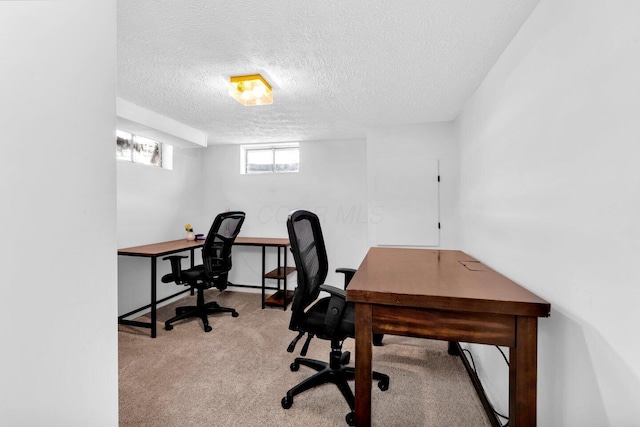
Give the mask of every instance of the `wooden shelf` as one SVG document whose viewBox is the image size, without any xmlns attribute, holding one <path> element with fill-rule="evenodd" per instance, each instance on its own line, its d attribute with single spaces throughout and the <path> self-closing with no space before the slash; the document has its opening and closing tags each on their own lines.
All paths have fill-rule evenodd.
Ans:
<svg viewBox="0 0 640 427">
<path fill-rule="evenodd" d="M 269 272 L 264 275 L 265 278 L 274 279 L 283 279 L 287 276 L 292 273 L 296 270 L 295 267 L 287 267 L 286 270 L 286 275 L 284 267 L 279 267 Z"/>
<path fill-rule="evenodd" d="M 281 265 L 282 258 L 281 257 L 280 249 L 278 246 L 278 267 L 264 274 L 264 250 L 263 253 L 263 275 L 262 280 L 263 294 L 263 309 L 267 306 L 274 307 L 281 307 L 285 310 L 290 302 L 292 301 L 294 292 L 287 289 L 287 277 L 292 273 L 296 271 L 295 267 L 285 267 Z M 265 289 L 265 281 L 268 279 L 277 280 L 277 292 L 267 298 L 264 291 Z M 286 247 L 283 247 L 284 256 L 285 256 L 284 262 L 285 266 L 287 261 L 286 256 Z M 281 279 L 284 283 L 284 289 L 281 289 Z"/>
<path fill-rule="evenodd" d="M 265 299 L 265 305 L 269 306 L 273 306 L 282 307 L 287 305 L 293 300 L 294 291 L 286 291 L 286 304 L 283 299 L 284 291 L 280 290 L 272 295 Z"/>
</svg>

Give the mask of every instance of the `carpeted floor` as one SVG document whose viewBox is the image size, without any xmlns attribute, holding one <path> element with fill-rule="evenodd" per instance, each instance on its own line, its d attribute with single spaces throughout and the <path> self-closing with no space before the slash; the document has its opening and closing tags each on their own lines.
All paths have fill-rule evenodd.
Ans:
<svg viewBox="0 0 640 427">
<path fill-rule="evenodd" d="M 209 290 L 206 300 L 216 299 L 221 305 L 235 308 L 241 316 L 234 318 L 227 314 L 211 316 L 209 321 L 214 330 L 204 334 L 200 320 L 193 319 L 177 324 L 171 332 L 163 329 L 163 321 L 172 316 L 175 306 L 195 304 L 195 297 L 189 297 L 158 310 L 158 336 L 154 339 L 149 338 L 149 330 L 119 325 L 119 373 L 120 427 L 216 426 L 346 426 L 344 418 L 350 409 L 335 386 L 327 385 L 306 392 L 296 397 L 291 408 L 285 411 L 279 403 L 288 389 L 313 373 L 311 369 L 302 366 L 298 372 L 291 372 L 289 366 L 300 350 L 302 343 L 298 344 L 296 354 L 287 353 L 286 348 L 295 334 L 287 329 L 290 312 L 274 308 L 260 309 L 260 294 Z M 373 359 L 374 369 L 390 375 L 390 389 L 382 393 L 374 384 L 372 395 L 372 417 L 374 426 L 491 426 L 459 358 L 448 355 L 446 342 L 385 335 L 383 347 L 374 347 Z M 313 339 L 307 357 L 328 361 L 329 342 L 318 339 Z M 352 364 L 354 340 L 347 340 L 343 349 L 352 351 Z"/>
</svg>

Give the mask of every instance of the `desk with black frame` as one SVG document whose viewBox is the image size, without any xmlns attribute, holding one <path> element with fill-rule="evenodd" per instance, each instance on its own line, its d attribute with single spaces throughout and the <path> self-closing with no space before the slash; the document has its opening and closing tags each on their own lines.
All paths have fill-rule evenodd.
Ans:
<svg viewBox="0 0 640 427">
<path fill-rule="evenodd" d="M 550 304 L 461 251 L 388 248 L 371 248 L 347 288 L 347 300 L 355 303 L 356 321 L 355 378 L 355 420 L 357 426 L 371 426 L 372 350 L 372 333 L 403 335 L 444 340 L 498 345 L 510 347 L 509 388 L 509 423 L 511 427 L 536 426 L 537 358 L 537 317 L 549 317 Z"/>
<path fill-rule="evenodd" d="M 285 310 L 294 292 L 287 289 L 287 276 L 293 272 L 296 268 L 287 266 L 287 254 L 286 249 L 289 245 L 289 239 L 284 238 L 243 237 L 238 235 L 233 246 L 255 246 L 262 247 L 262 278 L 261 286 L 230 284 L 234 286 L 241 287 L 262 288 L 262 309 L 265 305 L 280 306 Z M 180 291 L 167 297 L 157 300 L 157 258 L 184 251 L 190 251 L 191 268 L 194 266 L 194 251 L 204 245 L 204 240 L 192 240 L 181 239 L 177 240 L 119 249 L 117 255 L 150 258 L 151 260 L 151 290 L 150 303 L 118 317 L 118 324 L 150 328 L 152 338 L 156 338 L 156 317 L 157 305 L 190 290 L 189 288 Z M 275 247 L 278 251 L 278 264 L 275 270 L 266 273 L 266 247 Z M 129 317 L 150 307 L 150 323 L 126 319 Z M 266 279 L 277 279 L 277 287 L 266 287 Z M 267 298 L 265 292 L 267 290 L 275 290 L 276 293 Z M 282 279 L 284 290 L 279 286 Z"/>
</svg>

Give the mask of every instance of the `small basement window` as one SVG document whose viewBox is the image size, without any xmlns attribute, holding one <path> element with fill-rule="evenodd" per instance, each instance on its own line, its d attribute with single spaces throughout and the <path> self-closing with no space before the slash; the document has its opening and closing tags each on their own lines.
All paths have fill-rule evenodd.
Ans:
<svg viewBox="0 0 640 427">
<path fill-rule="evenodd" d="M 268 145 L 262 144 L 245 145 L 241 146 L 241 174 L 279 173 L 294 172 L 299 172 L 299 143 L 287 143 L 285 144 L 272 144 Z"/>
<path fill-rule="evenodd" d="M 145 165 L 171 169 L 172 146 L 166 145 L 154 140 L 122 131 L 117 130 L 116 135 L 116 158 L 119 160 L 128 161 Z"/>
</svg>

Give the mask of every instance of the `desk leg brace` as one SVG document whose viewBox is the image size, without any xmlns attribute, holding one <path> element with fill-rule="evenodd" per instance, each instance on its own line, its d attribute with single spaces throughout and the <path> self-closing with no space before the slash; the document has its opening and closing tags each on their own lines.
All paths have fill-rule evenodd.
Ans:
<svg viewBox="0 0 640 427">
<path fill-rule="evenodd" d="M 368 304 L 359 303 L 355 305 L 355 328 L 356 332 L 355 341 L 356 370 L 355 383 L 355 425 L 358 427 L 369 427 L 371 424 L 371 402 L 372 380 L 372 306 Z"/>
<path fill-rule="evenodd" d="M 537 318 L 518 316 L 516 320 L 516 344 L 510 350 L 509 387 L 509 411 L 511 427 L 531 427 L 536 426 L 537 372 Z"/>
</svg>

